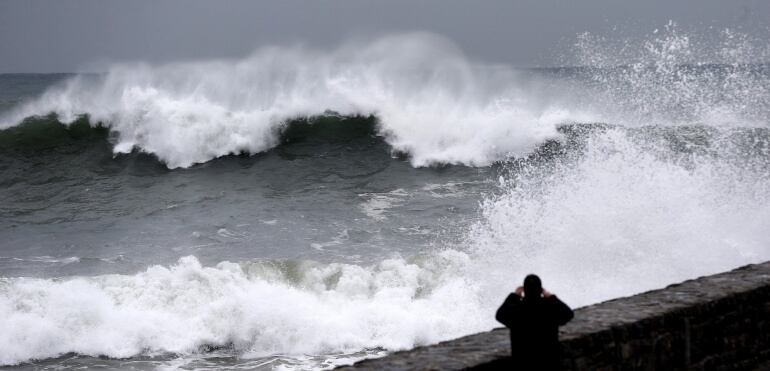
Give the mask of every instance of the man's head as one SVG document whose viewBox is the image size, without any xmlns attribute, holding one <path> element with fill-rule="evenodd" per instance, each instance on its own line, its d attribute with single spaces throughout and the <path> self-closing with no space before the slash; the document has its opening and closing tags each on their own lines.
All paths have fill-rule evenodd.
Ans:
<svg viewBox="0 0 770 371">
<path fill-rule="evenodd" d="M 542 291 L 542 284 L 540 279 L 537 275 L 531 274 L 525 277 L 524 284 L 523 283 L 525 298 L 540 298 Z"/>
</svg>

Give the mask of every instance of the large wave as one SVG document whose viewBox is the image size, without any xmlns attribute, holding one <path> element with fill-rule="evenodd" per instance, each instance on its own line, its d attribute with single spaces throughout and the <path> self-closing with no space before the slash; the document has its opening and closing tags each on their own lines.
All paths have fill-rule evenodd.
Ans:
<svg viewBox="0 0 770 371">
<path fill-rule="evenodd" d="M 115 65 L 102 77 L 78 76 L 16 110 L 4 119 L 2 126 L 8 127 L 29 116 L 56 113 L 63 122 L 70 122 L 85 113 L 93 123 L 102 122 L 119 134 L 114 148 L 115 152 L 129 152 L 135 148 L 155 154 L 172 168 L 185 167 L 227 154 L 242 152 L 256 153 L 276 146 L 282 125 L 290 119 L 319 115 L 330 110 L 343 115 L 376 115 L 381 123 L 380 132 L 395 150 L 410 154 L 412 163 L 418 166 L 439 162 L 484 165 L 507 154 L 523 154 L 545 138 L 554 135 L 554 124 L 564 118 L 561 114 L 531 108 L 529 104 L 509 104 L 508 99 L 529 100 L 513 83 L 510 71 L 489 70 L 473 65 L 447 40 L 425 33 L 382 38 L 367 44 L 354 43 L 326 52 L 298 48 L 265 48 L 239 61 L 194 62 L 155 66 L 140 64 Z"/>
<path fill-rule="evenodd" d="M 0 128 L 16 125 L 27 117 L 54 113 L 66 124 L 85 114 L 94 125 L 100 123 L 115 132 L 114 151 L 122 154 L 136 149 L 155 154 L 171 168 L 185 167 L 228 154 L 261 152 L 277 146 L 282 128 L 291 119 L 321 115 L 330 111 L 347 116 L 377 116 L 380 134 L 398 152 L 407 153 L 413 166 L 424 166 L 439 163 L 481 165 L 526 154 L 546 139 L 556 136 L 555 126 L 569 122 L 604 122 L 623 125 L 679 124 L 738 125 L 766 125 L 770 113 L 770 73 L 766 65 L 756 64 L 765 60 L 767 47 L 730 32 L 723 33 L 718 53 L 672 26 L 634 47 L 627 45 L 621 50 L 643 50 L 635 54 L 615 52 L 606 40 L 588 34 L 580 35 L 575 54 L 583 68 L 542 74 L 479 63 L 464 56 L 451 42 L 436 35 L 420 33 L 384 37 L 370 42 L 351 42 L 329 52 L 299 47 L 266 47 L 241 60 L 176 63 L 156 66 L 139 63 L 114 65 L 102 76 L 77 76 L 16 108 L 0 119 Z"/>
</svg>

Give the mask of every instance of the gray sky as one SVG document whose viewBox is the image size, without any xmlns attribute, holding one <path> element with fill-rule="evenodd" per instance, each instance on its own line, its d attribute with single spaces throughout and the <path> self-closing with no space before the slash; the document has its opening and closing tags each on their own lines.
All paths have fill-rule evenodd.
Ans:
<svg viewBox="0 0 770 371">
<path fill-rule="evenodd" d="M 441 34 L 455 41 L 469 55 L 482 61 L 523 66 L 545 66 L 557 64 L 555 56 L 563 54 L 562 48 L 569 45 L 580 31 L 607 34 L 615 27 L 620 27 L 627 36 L 640 36 L 673 20 L 685 29 L 734 28 L 750 34 L 767 33 L 770 22 L 770 0 L 532 0 L 522 1 L 394 0 L 382 1 L 360 0 L 268 0 L 258 1 L 224 0 L 220 1 L 180 0 L 145 1 L 141 0 L 112 1 L 108 0 L 0 0 L 0 72 L 66 72 L 98 70 L 111 61 L 146 61 L 154 63 L 179 60 L 241 57 L 264 45 L 300 43 L 317 47 L 329 47 L 355 36 L 374 36 L 391 32 L 428 31 Z"/>
</svg>

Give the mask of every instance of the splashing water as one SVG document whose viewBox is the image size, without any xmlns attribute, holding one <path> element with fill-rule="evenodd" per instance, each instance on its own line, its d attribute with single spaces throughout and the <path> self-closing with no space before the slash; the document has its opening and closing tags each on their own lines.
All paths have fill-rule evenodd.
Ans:
<svg viewBox="0 0 770 371">
<path fill-rule="evenodd" d="M 713 126 L 766 126 L 770 118 L 770 66 L 766 63 L 770 58 L 766 42 L 752 40 L 747 36 L 727 29 L 721 32 L 717 41 L 703 40 L 679 31 L 675 23 L 669 23 L 662 32 L 657 30 L 647 39 L 637 43 L 627 40 L 620 46 L 605 38 L 585 33 L 580 35 L 575 46 L 578 63 L 588 67 L 583 80 L 593 93 L 586 102 L 597 115 L 598 121 L 634 126 L 649 125 L 702 124 Z M 577 86 L 580 91 L 587 86 Z"/>
<path fill-rule="evenodd" d="M 500 297 L 499 284 L 512 275 L 519 278 L 533 271 L 551 279 L 555 288 L 573 303 L 587 304 L 636 292 L 766 259 L 770 256 L 766 231 L 770 226 L 770 150 L 767 131 L 762 131 L 742 141 L 740 135 L 686 128 L 676 130 L 648 129 L 641 131 L 614 128 L 591 134 L 582 150 L 572 151 L 559 161 L 528 165 L 510 177 L 501 179 L 502 195 L 486 200 L 482 206 L 483 216 L 468 237 L 474 244 L 480 282 L 491 283 L 486 289 L 492 297 Z M 746 143 L 761 142 L 756 153 L 746 154 Z"/>
</svg>

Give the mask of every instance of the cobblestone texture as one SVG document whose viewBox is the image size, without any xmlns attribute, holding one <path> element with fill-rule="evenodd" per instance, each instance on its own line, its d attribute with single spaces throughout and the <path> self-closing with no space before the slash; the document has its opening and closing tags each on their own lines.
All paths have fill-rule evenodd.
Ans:
<svg viewBox="0 0 770 371">
<path fill-rule="evenodd" d="M 560 335 L 565 354 L 563 365 L 566 370 L 730 370 L 760 369 L 770 363 L 770 262 L 747 266 L 728 272 L 687 281 L 661 289 L 576 309 L 574 320 L 562 328 Z M 361 361 L 342 370 L 439 370 L 488 369 L 498 368 L 510 352 L 507 328 L 499 328 L 488 332 L 471 335 L 437 344 L 394 353 L 382 358 Z"/>
</svg>

